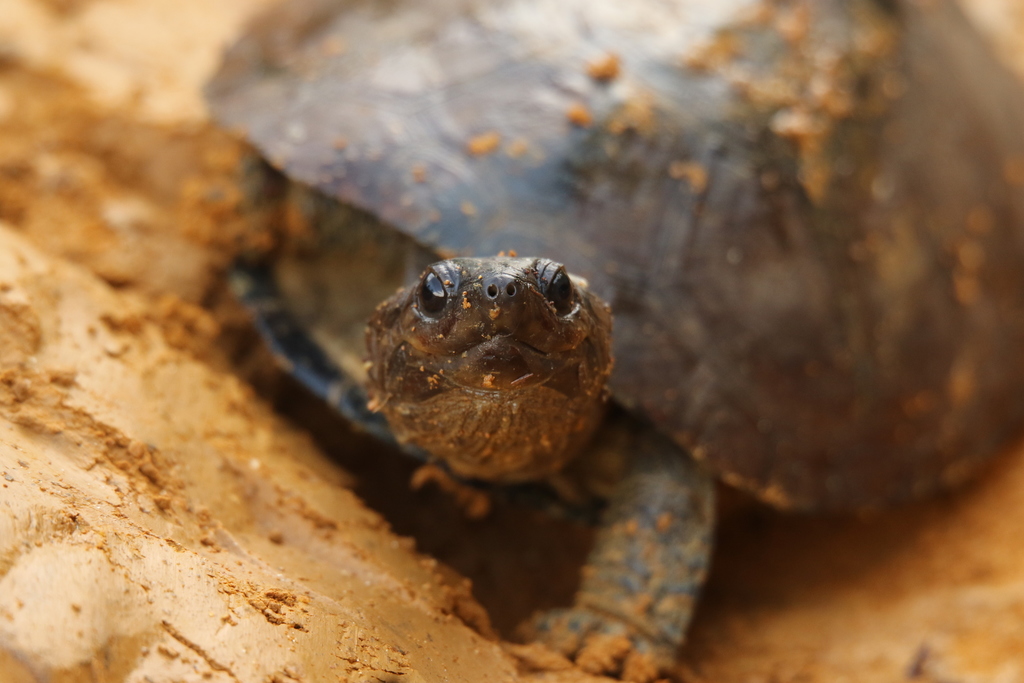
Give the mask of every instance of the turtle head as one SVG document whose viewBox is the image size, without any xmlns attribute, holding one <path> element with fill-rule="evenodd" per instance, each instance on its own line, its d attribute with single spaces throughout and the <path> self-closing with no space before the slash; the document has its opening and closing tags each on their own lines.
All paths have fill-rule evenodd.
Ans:
<svg viewBox="0 0 1024 683">
<path fill-rule="evenodd" d="M 611 366 L 611 317 L 607 305 L 589 291 L 584 280 L 571 276 L 562 265 L 546 258 L 454 258 L 430 265 L 416 281 L 380 305 L 369 323 L 367 338 L 371 366 L 369 376 L 372 405 L 382 410 L 399 440 L 414 443 L 447 463 L 458 475 L 514 482 L 556 472 L 581 448 L 601 418 Z"/>
</svg>

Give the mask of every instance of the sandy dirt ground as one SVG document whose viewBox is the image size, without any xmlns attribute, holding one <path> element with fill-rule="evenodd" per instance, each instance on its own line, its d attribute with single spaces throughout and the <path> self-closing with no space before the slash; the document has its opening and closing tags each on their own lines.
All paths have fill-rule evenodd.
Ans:
<svg viewBox="0 0 1024 683">
<path fill-rule="evenodd" d="M 581 681 L 589 678 L 553 654 L 502 642 L 531 610 L 569 601 L 590 531 L 522 510 L 500 509 L 484 521 L 469 521 L 438 491 L 408 491 L 410 467 L 355 435 L 273 369 L 223 283 L 223 270 L 247 239 L 233 178 L 240 145 L 208 123 L 200 91 L 223 47 L 265 0 L 0 0 L 0 681 L 324 681 Z M 732 493 L 727 498 L 710 583 L 673 677 L 696 682 L 925 681 L 951 683 L 1024 680 L 1024 454 L 1011 451 L 966 490 L 932 501 L 864 518 L 815 519 L 782 515 Z M 1024 8 L 1015 0 L 970 0 L 968 8 L 1010 64 L 1024 76 Z"/>
</svg>

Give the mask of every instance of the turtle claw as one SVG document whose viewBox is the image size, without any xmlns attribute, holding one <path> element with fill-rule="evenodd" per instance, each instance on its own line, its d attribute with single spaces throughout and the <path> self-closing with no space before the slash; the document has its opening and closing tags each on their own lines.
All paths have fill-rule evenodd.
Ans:
<svg viewBox="0 0 1024 683">
<path fill-rule="evenodd" d="M 609 638 L 628 638 L 629 627 L 625 624 L 616 620 L 610 620 L 604 615 L 583 607 L 553 609 L 538 614 L 521 628 L 521 634 L 528 639 L 542 642 L 567 657 L 575 658 L 588 638 L 599 636 Z"/>
<path fill-rule="evenodd" d="M 612 676 L 631 683 L 650 683 L 673 662 L 675 648 L 671 644 L 655 642 L 632 626 L 609 615 L 584 607 L 554 609 L 537 615 L 520 629 L 521 635 L 530 640 L 540 642 L 570 659 L 584 672 L 596 675 Z"/>
</svg>

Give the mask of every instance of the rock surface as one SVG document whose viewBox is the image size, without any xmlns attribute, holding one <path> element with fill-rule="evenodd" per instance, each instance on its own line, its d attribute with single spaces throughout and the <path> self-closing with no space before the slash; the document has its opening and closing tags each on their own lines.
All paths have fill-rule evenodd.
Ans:
<svg viewBox="0 0 1024 683">
<path fill-rule="evenodd" d="M 361 442 L 283 389 L 250 352 L 242 315 L 225 294 L 220 275 L 248 234 L 234 213 L 237 145 L 206 122 L 200 91 L 222 47 L 264 0 L 1 0 L 0 18 L 0 680 L 277 680 L 586 680 L 543 651 L 508 648 L 490 637 L 488 620 L 461 577 L 419 553 L 385 521 L 473 580 L 475 593 L 504 635 L 531 609 L 568 598 L 587 532 L 503 509 L 484 522 L 463 521 L 441 495 L 406 493 L 406 471 L 377 461 Z M 711 580 L 675 676 L 685 681 L 1024 681 L 1024 453 L 1014 452 L 995 464 L 978 482 L 953 496 L 862 519 L 786 517 L 742 499 L 727 508 Z M 1024 12 L 1014 0 L 971 0 L 967 5 L 1014 65 L 1024 65 Z M 358 481 L 325 456 L 309 436 L 277 416 L 249 385 L 251 381 L 301 423 L 360 477 Z M 351 490 L 356 490 L 381 512 L 369 510 Z"/>
<path fill-rule="evenodd" d="M 412 542 L 391 533 L 385 520 L 358 502 L 344 473 L 323 458 L 305 435 L 283 424 L 235 377 L 217 372 L 169 346 L 141 298 L 115 292 L 87 272 L 44 255 L 5 227 L 0 227 L 0 316 L 4 331 L 0 350 L 0 670 L 26 678 L 177 680 L 197 676 L 219 680 L 367 680 L 378 679 L 503 681 L 514 677 L 514 662 L 491 637 L 486 616 L 468 593 L 468 583 L 412 550 Z"/>
</svg>

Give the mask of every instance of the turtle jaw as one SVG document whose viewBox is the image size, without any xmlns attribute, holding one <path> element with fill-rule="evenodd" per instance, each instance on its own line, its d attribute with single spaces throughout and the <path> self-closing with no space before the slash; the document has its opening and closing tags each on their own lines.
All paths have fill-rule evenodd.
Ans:
<svg viewBox="0 0 1024 683">
<path fill-rule="evenodd" d="M 571 350 L 545 353 L 507 334 L 483 341 L 457 355 L 436 356 L 422 353 L 409 343 L 399 344 L 391 358 L 370 376 L 388 376 L 383 385 L 371 385 L 371 392 L 400 442 L 414 444 L 445 463 L 457 476 L 510 483 L 538 479 L 555 473 L 580 452 L 603 417 L 607 392 L 605 387 L 611 367 L 608 336 L 589 337 Z"/>
<path fill-rule="evenodd" d="M 484 340 L 459 355 L 452 370 L 445 375 L 451 382 L 463 388 L 495 392 L 514 392 L 545 383 L 553 377 L 566 363 L 565 353 L 549 354 L 509 335 L 503 335 Z"/>
</svg>

